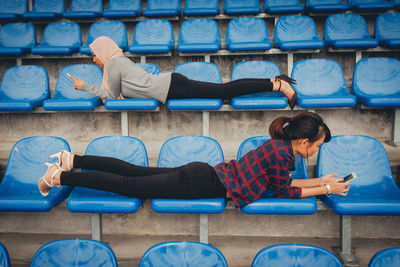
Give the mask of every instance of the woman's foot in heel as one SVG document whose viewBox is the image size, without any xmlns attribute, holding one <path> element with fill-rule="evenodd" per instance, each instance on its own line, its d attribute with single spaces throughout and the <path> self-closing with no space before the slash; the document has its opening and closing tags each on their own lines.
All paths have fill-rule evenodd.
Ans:
<svg viewBox="0 0 400 267">
<path fill-rule="evenodd" d="M 61 167 L 63 171 L 71 171 L 69 170 L 73 169 L 73 164 L 74 154 L 65 150 L 63 150 L 50 156 L 48 157 L 53 158 L 58 158 L 58 163 L 60 167 Z"/>
<path fill-rule="evenodd" d="M 271 80 L 272 82 L 273 80 L 275 92 L 276 91 L 281 92 L 287 97 L 290 108 L 293 109 L 297 102 L 297 93 L 290 84 L 296 84 L 296 81 L 286 75 L 280 75 Z"/>
<path fill-rule="evenodd" d="M 42 196 L 47 196 L 49 193 L 52 187 L 60 187 L 60 175 L 62 171 L 61 167 L 56 163 L 51 164 L 47 163 L 48 168 L 46 172 L 38 181 L 38 189 Z"/>
</svg>

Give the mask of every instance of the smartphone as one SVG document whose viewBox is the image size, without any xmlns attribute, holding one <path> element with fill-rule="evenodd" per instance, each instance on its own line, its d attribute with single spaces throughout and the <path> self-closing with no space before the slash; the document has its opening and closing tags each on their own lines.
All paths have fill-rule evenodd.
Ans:
<svg viewBox="0 0 400 267">
<path fill-rule="evenodd" d="M 345 180 L 342 182 L 348 182 L 352 180 L 357 178 L 356 172 L 355 174 L 354 172 L 342 178 Z"/>
<path fill-rule="evenodd" d="M 67 76 L 71 78 L 73 77 L 68 73 L 66 73 Z"/>
</svg>

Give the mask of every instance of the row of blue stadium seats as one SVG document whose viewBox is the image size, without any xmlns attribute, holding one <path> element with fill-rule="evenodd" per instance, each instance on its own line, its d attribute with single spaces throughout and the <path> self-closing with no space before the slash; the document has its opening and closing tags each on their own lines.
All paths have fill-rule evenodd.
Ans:
<svg viewBox="0 0 400 267">
<path fill-rule="evenodd" d="M 291 77 L 298 82 L 293 87 L 298 93 L 297 104 L 303 108 L 325 108 L 354 107 L 357 102 L 365 104 L 370 107 L 381 108 L 400 108 L 400 61 L 393 58 L 375 57 L 377 58 L 364 58 L 355 64 L 351 93 L 349 93 L 341 66 L 336 61 L 328 59 L 307 59 L 298 61 L 293 68 Z M 64 67 L 59 73 L 53 97 L 50 98 L 49 81 L 46 69 L 40 66 L 28 65 L 11 67 L 5 72 L 0 85 L 0 111 L 29 111 L 38 106 L 43 106 L 44 110 L 92 110 L 103 103 L 100 99 L 84 91 L 75 89 L 72 81 L 65 73 L 69 73 L 75 77 L 81 79 L 94 86 L 100 86 L 102 79 L 102 70 L 94 64 L 78 64 Z M 236 97 L 230 100 L 231 106 L 236 109 L 285 109 L 288 104 L 287 98 L 280 92 L 266 92 Z M 231 75 L 231 81 L 243 78 L 271 78 L 281 74 L 279 67 L 275 63 L 268 61 L 245 61 L 234 66 Z M 195 80 L 218 83 L 222 82 L 220 70 L 215 64 L 204 62 L 187 62 L 177 66 L 174 71 Z M 171 110 L 219 110 L 223 104 L 223 99 L 169 99 L 166 106 Z M 107 99 L 104 107 L 109 110 L 156 110 L 161 103 L 154 99 Z M 137 63 L 141 68 L 155 75 L 161 72 L 157 65 L 150 63 Z"/>
<path fill-rule="evenodd" d="M 132 41 L 132 45 L 128 46 L 127 31 L 124 23 L 117 21 L 101 21 L 93 23 L 89 29 L 85 46 L 82 45 L 82 37 L 79 25 L 74 22 L 55 22 L 48 24 L 44 30 L 40 45 L 36 46 L 36 32 L 34 26 L 29 23 L 9 23 L 0 28 L 0 55 L 19 55 L 25 52 L 42 55 L 51 54 L 70 54 L 75 51 L 84 54 L 90 54 L 89 44 L 93 42 L 97 37 L 104 35 L 112 38 L 122 50 L 134 53 L 164 53 L 173 50 L 175 43 L 172 25 L 168 20 L 156 20 L 143 20 L 136 25 Z M 283 16 L 277 20 L 274 33 L 274 47 L 284 50 L 303 49 L 316 49 L 331 46 L 335 48 L 369 48 L 376 47 L 380 44 L 391 47 L 400 47 L 400 13 L 385 13 L 378 16 L 375 24 L 374 39 L 371 38 L 365 19 L 359 14 L 335 14 L 328 17 L 325 25 L 324 40 L 320 40 L 314 20 L 307 16 Z M 263 19 L 251 17 L 240 17 L 230 20 L 227 28 L 226 39 L 226 49 L 232 51 L 268 50 L 273 46 L 270 40 L 266 23 Z M 177 52 L 215 52 L 221 49 L 221 40 L 219 28 L 217 22 L 211 19 L 191 19 L 183 22 L 180 28 L 179 39 L 177 43 Z"/>
<path fill-rule="evenodd" d="M 0 19 L 6 20 L 22 18 L 27 19 L 51 19 L 59 17 L 70 18 L 121 17 L 134 17 L 142 15 L 147 16 L 176 16 L 181 14 L 181 0 L 147 0 L 146 9 L 142 11 L 141 0 L 109 0 L 108 9 L 104 11 L 103 0 L 72 0 L 68 12 L 64 0 L 34 0 L 32 9 L 29 13 L 28 6 L 28 0 L 13 0 L 15 1 L 2 0 L 0 3 Z M 400 7 L 400 0 L 350 0 L 346 1 L 340 0 L 306 0 L 304 5 L 298 0 L 264 0 L 264 12 L 273 14 L 278 13 L 303 12 L 306 11 L 317 12 L 322 11 L 326 12 L 351 10 L 384 10 Z M 185 4 L 183 12 L 184 15 L 216 15 L 220 13 L 220 0 L 185 0 Z M 259 0 L 224 0 L 224 13 L 229 15 L 242 14 L 257 14 L 262 12 Z"/>
<path fill-rule="evenodd" d="M 31 267 L 40 267 L 47 266 L 51 262 L 52 266 L 74 267 L 87 266 L 103 266 L 118 267 L 117 258 L 114 252 L 110 246 L 100 241 L 84 239 L 60 239 L 42 245 L 35 253 L 31 262 Z M 149 248 L 143 255 L 140 262 L 139 267 L 159 266 L 170 267 L 182 266 L 193 267 L 207 266 L 220 267 L 228 267 L 225 256 L 216 247 L 202 243 L 187 241 L 171 241 L 157 244 Z M 266 247 L 259 251 L 253 260 L 251 267 L 267 267 L 286 266 L 309 267 L 320 266 L 341 267 L 342 265 L 337 257 L 332 253 L 326 249 L 317 246 L 298 244 L 279 244 Z M 369 267 L 396 267 L 400 264 L 399 260 L 400 254 L 400 247 L 394 247 L 381 250 L 374 254 L 369 263 Z M 0 263 L 3 262 L 3 267 L 10 267 L 8 251 L 4 245 L 0 243 Z"/>
<path fill-rule="evenodd" d="M 66 207 L 70 212 L 85 213 L 135 213 L 142 206 L 144 199 L 126 197 L 113 193 L 88 188 L 64 186 L 60 188 L 53 187 L 47 196 L 43 197 L 39 192 L 37 182 L 46 170 L 45 162 L 49 160 L 49 156 L 61 150 L 71 151 L 67 141 L 59 137 L 46 136 L 25 137 L 17 142 L 11 150 L 5 174 L 0 186 L 0 211 L 17 212 L 47 212 L 66 198 Z M 321 200 L 337 214 L 342 215 L 400 215 L 400 189 L 395 183 L 385 149 L 379 141 L 371 137 L 358 135 L 333 136 L 331 141 L 322 145 L 319 151 L 316 176 L 321 177 L 329 173 L 336 173 L 341 177 L 353 172 L 357 173 L 358 178 L 353 181 L 347 196 L 320 196 Z M 212 166 L 225 161 L 223 152 L 219 143 L 213 138 L 201 136 L 178 136 L 165 141 L 160 150 L 157 167 L 177 167 L 192 162 L 205 162 Z M 127 136 L 104 136 L 91 141 L 86 148 L 85 154 L 118 158 L 139 166 L 148 166 L 148 161 L 146 147 L 138 138 Z M 242 208 L 241 211 L 246 214 L 264 214 L 309 215 L 317 212 L 317 202 L 315 196 L 299 199 L 275 198 L 273 191 L 268 190 L 260 199 Z M 151 199 L 151 207 L 154 212 L 162 213 L 218 214 L 225 211 L 227 201 L 224 197 L 210 199 Z M 250 151 L 255 149 L 271 137 L 265 136 L 255 136 L 242 141 L 238 150 L 237 159 L 241 158 Z M 291 174 L 291 179 L 307 179 L 308 175 L 304 159 L 299 154 L 296 158 L 296 169 Z"/>
</svg>

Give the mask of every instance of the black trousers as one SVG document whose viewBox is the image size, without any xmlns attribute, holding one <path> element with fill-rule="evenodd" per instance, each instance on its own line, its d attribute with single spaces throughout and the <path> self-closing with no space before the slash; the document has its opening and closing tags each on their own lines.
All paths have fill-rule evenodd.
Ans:
<svg viewBox="0 0 400 267">
<path fill-rule="evenodd" d="M 252 78 L 240 79 L 230 82 L 222 84 L 198 81 L 189 79 L 185 76 L 179 73 L 172 73 L 171 82 L 168 94 L 166 99 L 178 99 L 197 98 L 220 99 L 230 99 L 234 97 L 244 95 L 268 91 L 272 91 L 273 85 L 270 79 L 254 79 Z"/>
<path fill-rule="evenodd" d="M 189 199 L 226 197 L 227 191 L 219 179 L 213 167 L 206 163 L 198 162 L 193 162 L 177 168 L 158 168 L 137 166 L 121 160 L 114 158 L 94 156 L 81 156 L 75 155 L 74 160 L 74 168 L 80 168 L 90 170 L 81 172 L 62 172 L 60 178 L 62 185 L 78 186 L 107 191 L 117 193 L 125 196 L 145 199 L 160 198 Z"/>
</svg>

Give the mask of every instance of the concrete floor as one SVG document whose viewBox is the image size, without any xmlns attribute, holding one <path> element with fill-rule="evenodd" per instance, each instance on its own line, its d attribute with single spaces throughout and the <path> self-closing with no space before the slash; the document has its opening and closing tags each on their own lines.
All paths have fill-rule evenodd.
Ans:
<svg viewBox="0 0 400 267">
<path fill-rule="evenodd" d="M 279 238 L 273 237 L 269 238 L 261 237 L 223 237 L 209 236 L 210 244 L 218 248 L 224 255 L 230 267 L 238 267 L 251 266 L 252 261 L 256 254 L 263 248 L 270 245 L 289 243 L 306 244 L 318 246 L 325 248 L 331 251 L 332 246 L 336 246 L 339 242 L 338 239 L 328 238 Z M 137 236 L 115 235 L 107 235 L 102 238 L 115 252 L 120 267 L 138 266 L 141 257 L 149 247 L 158 243 L 177 240 L 198 241 L 198 237 L 194 236 Z M 13 267 L 24 267 L 28 266 L 36 250 L 44 244 L 50 241 L 65 238 L 90 238 L 90 236 L 55 235 L 21 234 L 0 234 L 0 240 L 8 249 Z M 370 259 L 376 252 L 384 248 L 400 246 L 400 240 L 396 239 L 354 239 L 352 244 L 359 261 L 359 267 L 367 267 Z"/>
</svg>

